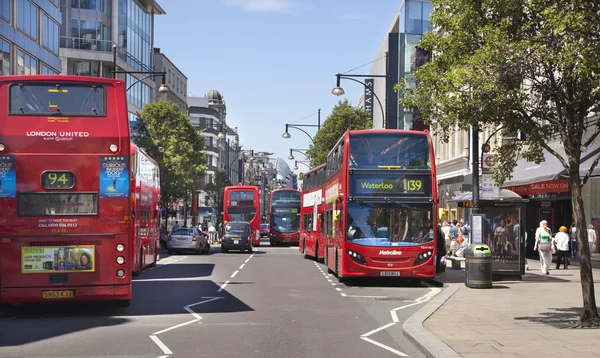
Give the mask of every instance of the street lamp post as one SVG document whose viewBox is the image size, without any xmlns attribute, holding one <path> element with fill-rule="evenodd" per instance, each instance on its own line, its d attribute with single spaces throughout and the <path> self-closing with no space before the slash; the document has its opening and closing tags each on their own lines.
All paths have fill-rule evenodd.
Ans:
<svg viewBox="0 0 600 358">
<path fill-rule="evenodd" d="M 311 169 L 310 165 L 309 165 L 305 163 L 309 163 L 309 161 L 295 161 L 295 166 L 294 164 L 293 170 L 298 170 L 299 168 L 298 169 L 298 164 L 302 164 L 306 166 L 309 170 Z"/>
<path fill-rule="evenodd" d="M 240 155 L 247 153 L 245 152 L 250 152 L 250 156 L 249 160 L 252 162 L 255 158 L 254 157 L 254 151 L 253 149 L 249 149 L 245 150 L 240 148 L 239 150 L 233 159 L 229 160 L 226 161 L 226 173 L 229 173 L 234 161 L 240 157 Z M 241 178 L 243 178 L 243 168 L 242 170 L 242 174 Z"/>
<path fill-rule="evenodd" d="M 159 87 L 158 92 L 162 94 L 170 92 L 168 85 L 166 85 L 166 72 L 162 71 L 117 71 L 116 61 L 117 53 L 117 47 L 116 43 L 113 47 L 113 78 L 116 78 L 116 74 L 144 74 L 147 76 L 138 79 L 128 86 L 126 93 L 130 89 L 136 84 L 146 79 L 158 76 L 162 76 L 162 82 Z"/>
<path fill-rule="evenodd" d="M 293 152 L 297 152 L 302 154 L 302 155 L 306 156 L 306 153 L 307 149 L 290 149 L 290 153 L 288 157 L 289 160 L 293 160 L 296 158 L 293 156 Z"/>
<path fill-rule="evenodd" d="M 340 96 L 345 94 L 344 89 L 340 85 L 341 79 L 347 79 L 362 84 L 366 89 L 370 89 L 365 83 L 357 80 L 352 77 L 363 78 L 385 78 L 385 91 L 386 95 L 385 100 L 385 108 L 387 109 L 387 96 L 389 73 L 389 60 L 388 51 L 385 52 L 386 62 L 386 68 L 385 75 L 371 75 L 349 74 L 336 74 L 337 81 L 336 86 L 331 92 L 333 95 Z M 373 96 L 375 97 L 381 109 L 382 115 L 382 119 L 383 127 L 386 128 L 387 127 L 386 116 L 386 111 L 375 91 L 373 88 L 371 88 Z"/>
<path fill-rule="evenodd" d="M 300 127 L 317 127 L 317 130 L 320 130 L 321 124 L 321 118 L 320 114 L 322 109 L 318 109 L 318 121 L 317 125 L 308 125 L 290 124 L 286 123 L 285 126 L 285 131 L 282 135 L 283 139 L 287 139 L 291 138 L 291 136 L 288 130 L 289 128 L 293 128 L 299 130 L 303 132 L 310 138 L 314 145 L 314 141 L 313 137 Z"/>
</svg>

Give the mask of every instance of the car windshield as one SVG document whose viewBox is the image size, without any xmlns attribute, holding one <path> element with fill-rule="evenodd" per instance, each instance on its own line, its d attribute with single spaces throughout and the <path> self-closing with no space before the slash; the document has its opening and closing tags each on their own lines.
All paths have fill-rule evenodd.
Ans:
<svg viewBox="0 0 600 358">
<path fill-rule="evenodd" d="M 175 235 L 191 235 L 193 234 L 193 230 L 191 229 L 178 229 L 172 234 Z"/>
<path fill-rule="evenodd" d="M 388 204 L 350 203 L 347 207 L 347 240 L 357 244 L 368 246 L 414 246 L 432 242 L 434 238 L 432 222 L 433 208 L 432 204 Z"/>
<path fill-rule="evenodd" d="M 248 225 L 249 224 L 243 223 L 235 223 L 233 224 L 227 224 L 225 230 L 228 233 L 244 233 L 247 231 Z"/>
</svg>

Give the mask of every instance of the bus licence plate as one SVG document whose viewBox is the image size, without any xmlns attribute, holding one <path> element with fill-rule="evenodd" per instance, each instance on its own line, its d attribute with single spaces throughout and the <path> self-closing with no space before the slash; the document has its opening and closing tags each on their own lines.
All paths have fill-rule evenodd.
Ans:
<svg viewBox="0 0 600 358">
<path fill-rule="evenodd" d="M 398 271 L 381 271 L 380 274 L 380 276 L 400 276 L 400 272 Z"/>
<path fill-rule="evenodd" d="M 69 298 L 73 298 L 74 296 L 74 290 L 61 290 L 59 291 L 42 291 L 42 298 L 45 299 L 56 299 Z"/>
</svg>

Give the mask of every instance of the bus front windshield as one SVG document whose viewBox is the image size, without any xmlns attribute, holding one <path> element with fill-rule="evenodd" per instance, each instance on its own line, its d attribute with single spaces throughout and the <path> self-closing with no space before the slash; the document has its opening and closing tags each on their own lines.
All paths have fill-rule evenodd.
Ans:
<svg viewBox="0 0 600 358">
<path fill-rule="evenodd" d="M 434 241 L 433 230 L 433 206 L 429 204 L 387 204 L 349 203 L 347 207 L 347 232 L 346 239 L 356 244 L 368 246 L 416 246 Z"/>
<path fill-rule="evenodd" d="M 237 221 L 246 222 L 250 223 L 254 218 L 256 214 L 256 209 L 254 208 L 230 208 L 232 207 L 228 208 L 228 216 L 230 217 L 231 221 Z"/>
<path fill-rule="evenodd" d="M 271 215 L 271 229 L 278 232 L 285 233 L 294 232 L 299 230 L 299 224 L 300 216 L 297 209 L 289 209 L 285 210 L 279 209 L 273 211 Z"/>
<path fill-rule="evenodd" d="M 431 166 L 428 137 L 424 134 L 404 133 L 393 132 L 389 133 L 376 133 L 356 134 L 350 136 L 350 147 L 349 164 L 351 168 L 368 169 L 387 168 L 392 167 L 418 169 L 429 169 Z"/>
</svg>

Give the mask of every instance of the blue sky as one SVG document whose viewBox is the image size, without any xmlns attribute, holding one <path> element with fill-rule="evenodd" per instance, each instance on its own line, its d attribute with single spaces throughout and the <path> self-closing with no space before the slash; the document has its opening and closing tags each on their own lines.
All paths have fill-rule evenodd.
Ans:
<svg viewBox="0 0 600 358">
<path fill-rule="evenodd" d="M 227 104 L 228 124 L 232 127 L 238 127 L 241 144 L 246 148 L 273 153 L 287 160 L 290 148 L 308 148 L 310 137 L 295 129 L 290 129 L 291 139 L 282 138 L 285 123 L 317 124 L 317 109 L 321 107 L 321 122 L 326 119 L 337 102 L 345 97 L 356 105 L 364 87 L 346 80 L 342 85 L 347 94 L 341 97 L 332 96 L 331 91 L 335 84 L 335 73 L 348 71 L 373 60 L 399 6 L 400 0 L 172 0 L 158 0 L 167 14 L 155 17 L 155 43 L 188 78 L 188 91 L 195 95 L 204 95 L 214 88 L 222 93 Z M 358 74 L 368 74 L 368 65 L 352 72 Z M 317 128 L 303 128 L 313 136 Z M 294 153 L 297 160 L 306 160 L 301 153 Z M 299 165 L 300 171 L 307 171 L 306 167 Z M 288 161 L 291 168 L 294 161 Z"/>
</svg>

